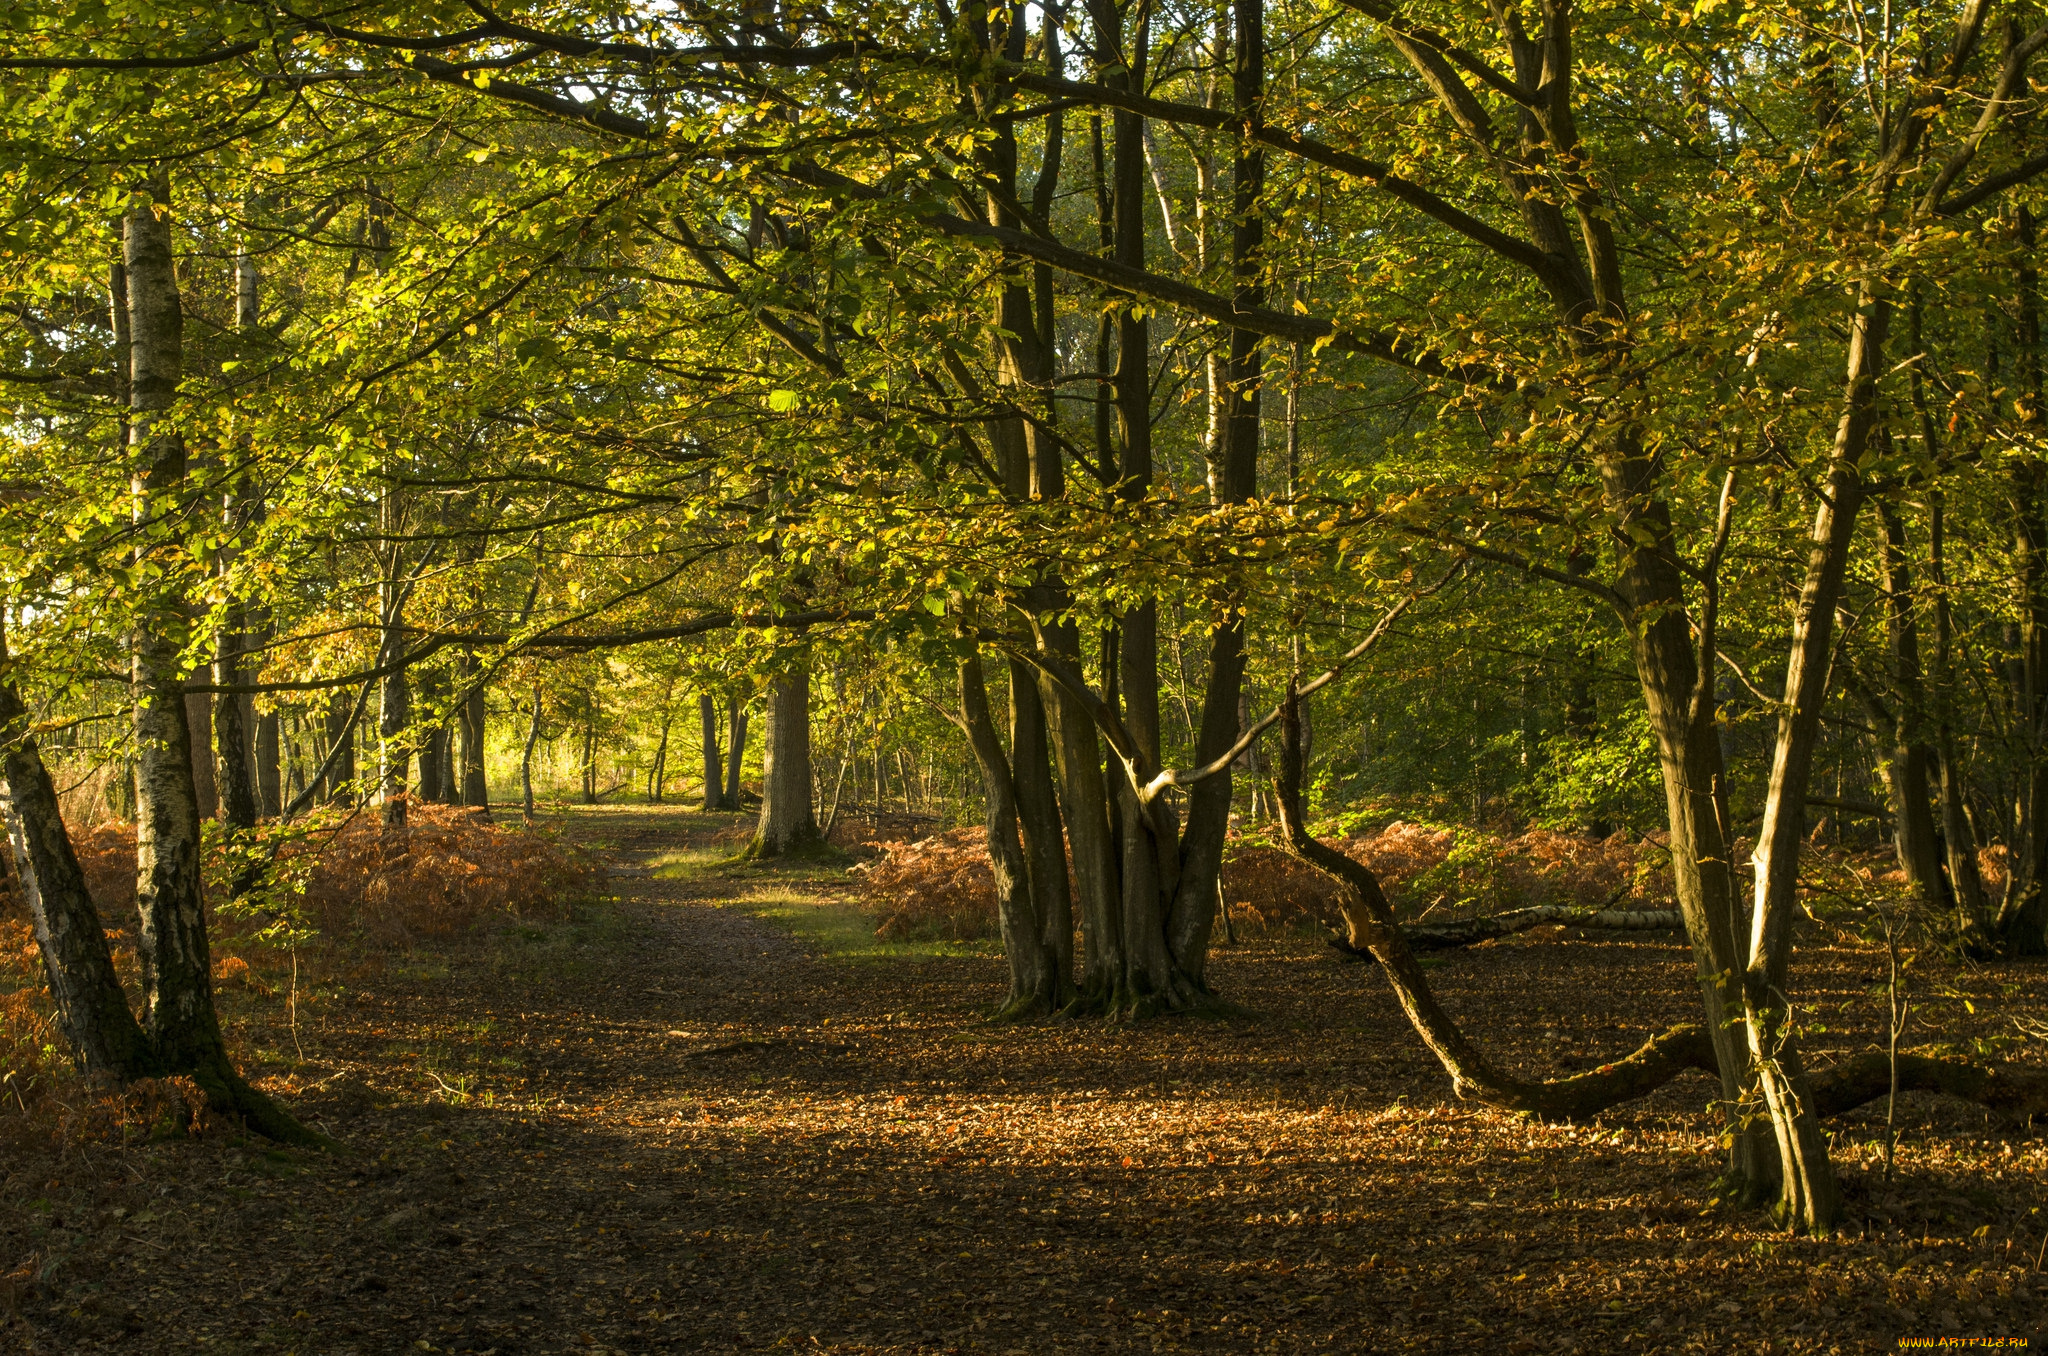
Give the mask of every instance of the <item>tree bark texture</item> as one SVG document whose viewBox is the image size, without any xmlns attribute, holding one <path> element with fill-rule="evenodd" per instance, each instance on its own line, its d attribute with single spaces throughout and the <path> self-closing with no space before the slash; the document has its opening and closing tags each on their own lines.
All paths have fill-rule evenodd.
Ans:
<svg viewBox="0 0 2048 1356">
<path fill-rule="evenodd" d="M 247 701 L 239 693 L 223 692 L 213 701 L 213 734 L 215 742 L 219 815 L 227 824 L 239 829 L 253 829 L 260 813 L 255 773 L 253 714 Z M 220 633 L 218 655 L 214 668 L 217 682 L 228 685 L 242 681 L 240 653 L 246 639 L 239 625 L 231 624 Z"/>
<path fill-rule="evenodd" d="M 1867 284 L 1851 330 L 1843 407 L 1825 488 L 1814 518 L 1806 577 L 1794 613 L 1790 653 L 1762 826 L 1753 858 L 1756 884 L 1744 994 L 1749 1044 L 1778 1145 L 1781 1175 L 1778 1214 L 1786 1225 L 1811 1233 L 1832 1229 L 1841 1211 L 1840 1195 L 1806 1080 L 1787 998 L 1789 959 L 1798 915 L 1797 880 L 1812 759 L 1828 689 L 1834 620 L 1853 540 L 1855 519 L 1865 493 L 1859 469 L 1877 421 L 1876 398 L 1891 313 L 1890 299 Z"/>
<path fill-rule="evenodd" d="M 195 789 L 195 753 L 179 662 L 189 622 L 183 598 L 166 598 L 138 622 L 133 651 L 134 728 L 137 764 L 137 886 L 144 1017 L 152 1051 L 164 1072 L 190 1075 L 216 1108 L 237 1113 L 267 1137 L 304 1141 L 313 1137 L 242 1078 L 227 1055 L 215 1008 L 201 878 L 200 807 Z M 137 521 L 158 522 L 186 495 L 187 454 L 182 435 L 171 421 L 182 376 L 182 312 L 173 256 L 168 175 L 159 171 L 123 218 L 123 245 L 128 284 L 130 337 L 130 461 Z"/>
<path fill-rule="evenodd" d="M 488 819 L 489 791 L 485 762 L 488 710 L 485 690 L 475 677 L 476 660 L 471 656 L 465 658 L 464 675 L 468 685 L 458 713 L 457 762 L 460 780 L 459 804 L 483 810 Z"/>
<path fill-rule="evenodd" d="M 1014 1018 L 1043 1016 L 1059 1009 L 1067 999 L 1069 983 L 1060 958 L 1052 949 L 1021 831 L 1016 781 L 996 728 L 987 695 L 979 654 L 961 663 L 959 673 L 962 722 L 983 779 L 986 795 L 985 821 L 991 866 L 999 907 L 999 923 L 1012 984 L 1002 1015 Z"/>
<path fill-rule="evenodd" d="M 1878 512 L 1884 543 L 1886 624 L 1895 703 L 1890 713 L 1891 748 L 1883 769 L 1891 802 L 1894 845 L 1897 857 L 1920 904 L 1933 917 L 1948 913 L 1939 835 L 1932 810 L 1930 772 L 1935 759 L 1928 738 L 1927 702 L 1905 526 L 1895 508 L 1880 502 Z"/>
<path fill-rule="evenodd" d="M 749 710 L 744 702 L 734 697 L 728 704 L 728 725 L 727 756 L 723 797 L 725 808 L 734 811 L 741 809 L 742 774 L 749 727 Z"/>
<path fill-rule="evenodd" d="M 103 923 L 91 898 L 59 808 L 56 789 L 29 730 L 28 713 L 12 682 L 0 682 L 0 735 L 8 797 L 7 828 L 18 873 L 61 1027 L 82 1072 L 126 1081 L 156 1072 L 155 1058 L 115 970 Z M 4 638 L 0 638 L 0 659 L 4 659 Z"/>
<path fill-rule="evenodd" d="M 533 822 L 535 811 L 535 802 L 532 775 L 532 763 L 541 728 L 542 693 L 537 683 L 532 694 L 532 708 L 529 726 L 522 751 L 521 768 L 521 784 L 524 820 L 529 823 Z"/>
<path fill-rule="evenodd" d="M 258 714 L 255 724 L 255 773 L 260 813 L 267 818 L 279 817 L 283 807 L 281 716 L 274 710 Z"/>
<path fill-rule="evenodd" d="M 354 740 L 354 727 L 350 719 L 354 706 L 346 693 L 338 692 L 330 697 L 325 715 L 325 731 L 328 743 L 328 756 L 333 765 L 325 780 L 324 794 L 329 801 L 338 803 L 354 797 L 353 785 L 357 776 Z"/>
<path fill-rule="evenodd" d="M 726 808 L 723 767 L 720 744 L 720 722 L 717 704 L 710 693 L 702 693 L 699 697 L 703 786 L 701 809 L 708 813 Z"/>
<path fill-rule="evenodd" d="M 218 817 L 220 804 L 215 755 L 207 738 L 213 726 L 214 704 L 213 693 L 184 693 L 182 698 L 188 728 L 199 733 L 191 748 L 192 776 L 196 806 L 201 820 Z"/>
<path fill-rule="evenodd" d="M 817 852 L 824 846 L 814 814 L 810 738 L 810 672 L 808 655 L 804 655 L 786 672 L 778 675 L 769 682 L 763 764 L 762 806 L 749 856 L 764 858 Z"/>
</svg>

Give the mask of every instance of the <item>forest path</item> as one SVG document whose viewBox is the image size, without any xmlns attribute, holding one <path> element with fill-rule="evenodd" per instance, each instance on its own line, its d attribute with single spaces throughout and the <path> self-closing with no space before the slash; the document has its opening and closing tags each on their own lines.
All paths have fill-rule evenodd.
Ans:
<svg viewBox="0 0 2048 1356">
<path fill-rule="evenodd" d="M 62 1298 L 0 1334 L 34 1352 L 569 1353 L 794 1349 L 851 1353 L 1191 1351 L 1849 1351 L 1885 1349 L 1896 1332 L 2029 1332 L 2048 1294 L 2008 1267 L 2048 1172 L 2039 1138 L 2001 1141 L 1932 1106 L 1915 1113 L 1971 1152 L 1922 1155 L 1884 1197 L 1850 1167 L 1852 1201 L 1949 1240 L 1903 1288 L 1878 1244 L 1786 1240 L 1709 1197 L 1713 1158 L 1697 1116 L 1704 1080 L 1589 1127 L 1542 1126 L 1457 1105 L 1374 975 L 1303 939 L 1249 943 L 1217 956 L 1217 986 L 1260 1007 L 1258 1022 L 990 1026 L 980 1016 L 1003 992 L 1001 960 L 932 948 L 880 953 L 816 940 L 858 934 L 831 899 L 833 873 L 718 868 L 706 839 L 738 834 L 732 818 L 626 808 L 572 813 L 567 831 L 600 846 L 613 866 L 617 904 L 366 970 L 307 1019 L 307 1060 L 323 1069 L 293 1100 L 349 1146 L 342 1156 L 276 1151 L 219 1136 L 126 1149 L 89 1148 L 53 1172 L 46 1243 Z M 1448 1004 L 1487 1015 L 1492 1046 L 1523 1069 L 1618 1052 L 1685 1010 L 1689 961 L 1681 947 L 1635 942 L 1468 952 L 1435 970 Z M 817 917 L 793 933 L 762 918 L 808 909 Z M 1985 1162 L 2010 1165 L 1989 1194 Z"/>
</svg>

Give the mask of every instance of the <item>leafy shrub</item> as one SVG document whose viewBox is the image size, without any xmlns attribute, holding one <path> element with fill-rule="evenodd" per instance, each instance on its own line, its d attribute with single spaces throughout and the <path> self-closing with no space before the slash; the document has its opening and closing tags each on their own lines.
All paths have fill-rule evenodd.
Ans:
<svg viewBox="0 0 2048 1356">
<path fill-rule="evenodd" d="M 489 823 L 471 809 L 414 803 L 403 826 L 387 826 L 371 815 L 356 815 L 329 832 L 311 834 L 291 851 L 317 854 L 305 884 L 304 909 L 316 928 L 334 937 L 358 936 L 376 946 L 404 946 L 424 938 L 450 938 L 489 918 L 520 918 L 562 908 L 563 902 L 590 895 L 603 885 L 603 868 L 591 853 L 542 828 Z"/>
<path fill-rule="evenodd" d="M 46 992 L 38 983 L 28 983 L 0 995 L 0 1100 L 22 1101 L 43 1079 L 68 1067 Z M 21 939 L 13 934 L 18 927 L 25 936 L 27 929 L 11 921 L 0 926 L 0 946 L 7 947 L 9 971 L 28 968 L 16 965 Z M 32 939 L 26 948 L 38 972 L 40 965 Z M 10 973 L 10 982 L 20 977 Z"/>
<path fill-rule="evenodd" d="M 1542 741 L 1542 757 L 1533 786 L 1532 819 L 1550 828 L 1573 828 L 1596 824 L 1618 825 L 1640 832 L 1652 831 L 1664 822 L 1665 809 L 1659 761 L 1646 710 L 1636 707 L 1607 720 L 1596 734 L 1563 733 Z"/>
<path fill-rule="evenodd" d="M 998 906 L 984 828 L 970 826 L 910 842 L 894 841 L 879 844 L 879 857 L 853 867 L 864 905 L 878 917 L 876 936 L 893 939 L 920 938 L 969 939 L 991 937 L 999 934 Z"/>
<path fill-rule="evenodd" d="M 1374 870 L 1395 909 L 1405 916 L 1491 912 L 1538 904 L 1664 907 L 1672 892 L 1667 853 L 1654 841 L 1617 834 L 1603 840 L 1537 828 L 1513 837 L 1397 821 L 1370 833 L 1325 841 Z M 998 935 L 997 906 L 982 828 L 962 828 L 915 841 L 882 843 L 880 858 L 854 869 L 864 905 L 878 917 L 878 937 L 980 938 Z M 1325 876 L 1259 836 L 1233 837 L 1226 849 L 1221 882 L 1234 927 L 1256 933 L 1338 922 L 1338 888 Z"/>
<path fill-rule="evenodd" d="M 1654 840 L 1618 834 L 1602 839 L 1538 828 L 1513 836 L 1395 821 L 1379 830 L 1328 843 L 1372 869 L 1397 912 L 1409 917 L 1497 912 L 1535 904 L 1665 907 L 1672 889 L 1667 852 Z M 1338 916 L 1335 886 L 1282 851 L 1252 839 L 1242 839 L 1226 853 L 1224 893 L 1233 908 L 1243 907 L 1253 928 L 1273 928 L 1311 921 L 1334 922 Z"/>
<path fill-rule="evenodd" d="M 473 810 L 433 804 L 413 804 L 404 826 L 386 827 L 373 814 L 315 817 L 291 826 L 265 825 L 259 832 L 254 855 L 267 859 L 275 849 L 274 886 L 259 903 L 271 913 L 284 906 L 287 894 L 318 930 L 336 937 L 358 936 L 378 945 L 401 946 L 422 938 L 454 937 L 488 916 L 521 917 L 559 907 L 561 900 L 586 896 L 600 887 L 604 873 L 593 855 L 545 829 L 490 823 Z M 105 924 L 131 918 L 135 905 L 136 840 L 134 825 L 114 822 L 71 831 L 90 894 Z M 210 821 L 206 885 L 209 906 L 217 910 L 234 867 L 243 858 L 221 847 Z M 232 935 L 248 910 L 238 910 L 223 931 Z"/>
</svg>

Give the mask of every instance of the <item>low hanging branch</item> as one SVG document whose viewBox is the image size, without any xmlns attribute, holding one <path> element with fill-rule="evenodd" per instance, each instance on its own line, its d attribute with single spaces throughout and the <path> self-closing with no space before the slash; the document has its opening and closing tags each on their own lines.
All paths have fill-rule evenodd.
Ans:
<svg viewBox="0 0 2048 1356">
<path fill-rule="evenodd" d="M 1150 811 L 1168 789 L 1190 787 L 1228 770 L 1266 731 L 1281 720 L 1286 707 L 1278 706 L 1242 731 L 1230 747 L 1212 761 L 1192 769 L 1157 769 L 1145 754 L 1112 703 L 1103 699 L 1080 673 L 1051 653 L 1040 635 L 1034 644 L 1019 644 L 1014 637 L 976 631 L 976 635 L 1048 676 L 1082 705 L 1122 767 L 1140 807 Z M 1322 673 L 1294 691 L 1297 697 L 1311 694 L 1333 683 L 1381 641 L 1393 625 L 1412 605 L 1441 591 L 1461 574 L 1467 561 L 1461 556 L 1441 578 L 1393 603 L 1367 635 Z"/>
<path fill-rule="evenodd" d="M 1298 691 L 1291 686 L 1279 718 L 1283 742 L 1274 784 L 1285 849 L 1339 885 L 1339 905 L 1350 931 L 1346 949 L 1377 959 L 1415 1030 L 1450 1075 L 1456 1093 L 1498 1108 L 1557 1118 L 1586 1117 L 1649 1094 L 1689 1069 L 1717 1072 L 1710 1035 L 1700 1024 L 1675 1025 L 1622 1059 L 1565 1079 L 1530 1082 L 1503 1073 L 1474 1045 L 1436 999 L 1418 959 L 1410 930 L 1399 925 L 1374 873 L 1363 864 L 1312 837 L 1301 812 L 1302 757 Z M 1900 1057 L 1898 1088 L 1955 1095 L 2021 1121 L 2048 1115 L 2048 1074 L 1986 1068 L 1966 1060 L 1907 1055 Z M 1823 1117 L 1840 1114 L 1885 1096 L 1892 1087 L 1890 1059 L 1874 1051 L 1845 1060 L 1811 1078 L 1815 1103 Z"/>
</svg>

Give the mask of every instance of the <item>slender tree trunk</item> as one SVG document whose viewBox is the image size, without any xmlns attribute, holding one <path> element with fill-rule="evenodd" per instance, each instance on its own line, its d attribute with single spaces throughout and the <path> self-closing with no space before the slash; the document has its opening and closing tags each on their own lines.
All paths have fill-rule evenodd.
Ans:
<svg viewBox="0 0 2048 1356">
<path fill-rule="evenodd" d="M 1031 671 L 1022 660 L 1009 661 L 1011 765 L 1020 831 L 1036 917 L 1040 920 L 1043 944 L 1057 978 L 1057 1003 L 1062 1006 L 1073 997 L 1074 912 L 1065 841 L 1049 748 L 1049 731 L 1042 696 Z"/>
<path fill-rule="evenodd" d="M 596 804 L 598 785 L 596 760 L 597 746 L 597 722 L 596 693 L 592 691 L 590 715 L 584 729 L 580 762 L 580 771 L 583 802 L 587 805 Z"/>
<path fill-rule="evenodd" d="M 963 723 L 984 781 L 988 848 L 999 908 L 999 922 L 1011 979 L 1010 993 L 1002 1012 L 1008 1017 L 1033 1017 L 1055 1010 L 1064 1001 L 1064 972 L 1050 946 L 1021 836 L 1014 778 L 991 715 L 979 654 L 960 664 L 959 675 Z"/>
<path fill-rule="evenodd" d="M 1264 307 L 1264 156 L 1253 139 L 1262 125 L 1264 77 L 1264 0 L 1235 0 L 1233 107 L 1243 130 L 1233 171 L 1232 271 L 1235 283 L 1233 306 L 1241 312 Z M 1216 913 L 1223 849 L 1234 787 L 1228 768 L 1189 791 L 1187 821 L 1178 846 L 1179 871 L 1167 924 L 1167 943 L 1181 976 L 1201 987 Z M 1247 330 L 1231 331 L 1223 462 L 1214 474 L 1214 495 L 1222 503 L 1245 502 L 1257 494 L 1264 356 L 1260 338 Z M 1211 635 L 1209 672 L 1195 762 L 1202 765 L 1224 754 L 1236 739 L 1245 660 L 1243 617 L 1239 615 L 1218 626 Z"/>
<path fill-rule="evenodd" d="M 477 661 L 473 655 L 465 655 L 462 667 L 465 695 L 458 712 L 458 761 L 460 781 L 460 804 L 483 810 L 485 819 L 489 817 L 489 790 L 485 762 L 488 708 L 485 689 L 476 679 Z"/>
<path fill-rule="evenodd" d="M 273 710 L 258 714 L 256 721 L 255 758 L 256 783 L 261 814 L 268 819 L 281 815 L 284 802 L 281 771 L 282 750 L 279 712 Z"/>
<path fill-rule="evenodd" d="M 1943 503 L 1937 494 L 1930 505 L 1930 576 L 1934 588 L 1935 664 L 1933 677 L 1937 766 L 1946 867 L 1957 910 L 1956 933 L 1965 938 L 1983 938 L 1990 923 L 1986 894 L 1979 869 L 1974 828 L 1966 803 L 1967 781 L 1960 761 L 1954 727 L 1954 672 L 1952 654 L 1952 625 L 1947 594 Z M 1923 423 L 1932 426 L 1923 411 Z"/>
<path fill-rule="evenodd" d="M 2048 955 L 2048 466 L 2038 455 L 2015 458 L 2012 479 L 2016 525 L 2014 549 L 2021 585 L 2019 687 L 2016 697 L 2027 763 L 2011 861 L 2012 880 L 1995 923 L 2002 949 L 2014 956 Z M 2042 342 L 2038 274 L 2034 259 L 2034 220 L 2023 205 L 2017 210 L 2016 233 L 2019 241 L 2014 346 L 2017 423 L 2038 435 L 2044 418 Z"/>
<path fill-rule="evenodd" d="M 530 824 L 534 821 L 535 807 L 532 774 L 533 755 L 539 738 L 541 726 L 541 687 L 536 683 L 533 693 L 531 718 L 522 753 L 521 768 L 521 782 L 524 820 Z"/>
<path fill-rule="evenodd" d="M 1652 468 L 1626 433 L 1601 461 L 1605 498 L 1622 517 L 1624 530 L 1614 535 L 1621 555 L 1615 585 L 1628 608 L 1630 644 L 1656 746 L 1666 795 L 1675 893 L 1694 954 L 1697 983 L 1722 1082 L 1722 1103 L 1732 1185 L 1752 1197 L 1774 1189 L 1777 1169 L 1765 1126 L 1743 1123 L 1741 1109 L 1753 1081 L 1740 1025 L 1739 978 L 1743 970 L 1735 930 L 1736 880 L 1731 859 L 1725 771 L 1715 717 L 1713 653 L 1695 651 L 1672 540 L 1668 506 L 1652 495 Z"/>
<path fill-rule="evenodd" d="M 218 817 L 220 809 L 219 785 L 217 780 L 215 757 L 208 738 L 212 728 L 214 708 L 213 693 L 187 693 L 182 697 L 187 727 L 198 735 L 191 745 L 192 775 L 197 813 L 202 820 Z"/>
<path fill-rule="evenodd" d="M 253 829 L 260 812 L 254 775 L 253 732 L 247 719 L 250 711 L 238 693 L 220 693 L 213 707 L 219 813 L 226 823 L 240 829 Z M 232 684 L 243 680 L 239 656 L 245 637 L 240 628 L 232 625 L 221 633 L 214 671 L 217 683 Z"/>
<path fill-rule="evenodd" d="M 1927 705 L 1905 527 L 1896 510 L 1881 501 L 1877 507 L 1884 539 L 1887 633 L 1896 706 L 1892 713 L 1892 749 L 1883 768 L 1892 808 L 1894 845 L 1899 861 L 1922 906 L 1934 917 L 1947 912 L 1939 842 L 1930 801 L 1930 767 L 1934 759 L 1928 741 Z"/>
<path fill-rule="evenodd" d="M 703 773 L 703 790 L 701 808 L 705 813 L 725 808 L 724 777 L 719 737 L 720 727 L 716 703 L 709 693 L 699 695 L 699 711 L 701 730 Z"/>
<path fill-rule="evenodd" d="M 134 1017 L 113 963 L 102 922 L 91 898 L 58 805 L 56 789 L 29 731 L 28 713 L 12 682 L 0 682 L 0 738 L 7 789 L 7 827 L 18 873 L 61 1027 L 82 1072 L 125 1081 L 155 1072 L 157 1066 L 144 1031 Z M 0 663 L 5 659 L 5 636 L 0 634 Z"/>
<path fill-rule="evenodd" d="M 1843 411 L 1825 491 L 1814 520 L 1807 574 L 1794 615 L 1791 649 L 1762 829 L 1755 852 L 1756 894 L 1744 994 L 1750 1049 L 1778 1142 L 1781 1175 L 1780 1218 L 1789 1227 L 1812 1233 L 1832 1228 L 1840 1213 L 1840 1197 L 1792 1025 L 1787 986 L 1794 925 L 1799 914 L 1797 875 L 1813 754 L 1827 692 L 1834 617 L 1851 548 L 1855 517 L 1865 494 L 1859 470 L 1876 422 L 1876 394 L 1890 318 L 1890 300 L 1867 286 L 1852 326 Z"/>
<path fill-rule="evenodd" d="M 408 744 L 412 717 L 410 684 L 406 668 L 397 665 L 381 682 L 378 736 L 379 790 L 383 822 L 390 826 L 405 823 L 408 790 L 407 773 L 412 754 Z M 387 492 L 380 503 L 380 528 L 386 535 L 384 573 L 379 597 L 383 621 L 380 655 L 385 663 L 393 663 L 403 655 L 405 645 L 402 616 L 404 602 L 398 545 L 393 539 L 400 529 L 400 510 L 395 492 Z"/>
<path fill-rule="evenodd" d="M 749 712 L 746 704 L 736 698 L 729 701 L 728 742 L 728 756 L 725 775 L 724 806 L 729 810 L 736 811 L 741 810 L 742 774 L 749 724 Z"/>
<path fill-rule="evenodd" d="M 1087 1001 L 1116 1010 L 1126 1002 L 1121 896 L 1100 743 L 1090 715 L 1077 698 L 1041 672 L 1037 678 L 1055 769 L 1059 815 L 1066 828 L 1083 945 L 1080 989 Z M 1076 673 L 1081 673 L 1078 631 L 1070 622 L 1041 626 L 1038 645 Z"/>
<path fill-rule="evenodd" d="M 422 803 L 438 803 L 446 801 L 448 786 L 444 775 L 448 758 L 449 732 L 447 724 L 439 724 L 429 731 L 419 750 L 418 797 Z"/>
<path fill-rule="evenodd" d="M 657 747 L 650 771 L 648 798 L 651 804 L 662 802 L 665 777 L 665 768 L 673 717 L 671 701 L 665 697 Z"/>
<path fill-rule="evenodd" d="M 193 742 L 179 663 L 190 626 L 184 600 L 172 597 L 139 619 L 133 646 L 134 731 L 138 765 L 137 884 L 145 1023 L 156 1059 L 164 1071 L 191 1075 L 215 1107 L 241 1114 L 259 1131 L 274 1138 L 305 1140 L 313 1137 L 239 1076 L 226 1051 L 211 990 L 211 963 L 201 886 L 200 809 L 195 791 Z M 130 324 L 131 458 L 137 524 L 159 524 L 172 516 L 186 490 L 187 456 L 182 437 L 168 422 L 182 376 L 182 314 L 172 250 L 168 175 L 160 171 L 147 184 L 148 201 L 132 207 L 123 222 Z"/>
<path fill-rule="evenodd" d="M 338 692 L 330 697 L 325 715 L 325 727 L 330 755 L 338 744 L 341 752 L 334 760 L 333 770 L 327 775 L 324 793 L 330 802 L 340 803 L 345 796 L 353 799 L 352 785 L 357 777 L 354 740 L 355 731 L 350 719 L 354 705 L 345 693 Z"/>
<path fill-rule="evenodd" d="M 255 734 L 252 703 L 247 695 L 222 692 L 214 703 L 212 733 L 218 757 L 216 762 L 219 809 L 227 824 L 242 830 L 252 829 L 261 811 L 254 752 Z M 228 607 L 227 622 L 216 638 L 215 680 L 225 686 L 245 680 L 242 655 L 250 646 L 252 627 L 248 608 L 237 599 Z M 251 524 L 258 506 L 243 474 L 233 477 L 221 503 L 225 545 L 220 554 L 219 568 L 224 576 L 231 571 L 241 532 Z M 254 261 L 245 253 L 238 251 L 235 262 L 236 327 L 246 337 L 258 326 L 258 281 Z M 196 725 L 203 741 L 208 727 Z"/>
<path fill-rule="evenodd" d="M 807 655 L 799 658 L 788 671 L 769 680 L 764 750 L 762 805 L 749 855 L 755 859 L 816 853 L 823 845 L 814 814 L 810 740 L 809 661 Z"/>
</svg>

